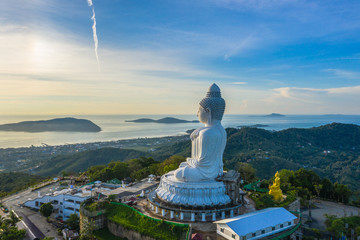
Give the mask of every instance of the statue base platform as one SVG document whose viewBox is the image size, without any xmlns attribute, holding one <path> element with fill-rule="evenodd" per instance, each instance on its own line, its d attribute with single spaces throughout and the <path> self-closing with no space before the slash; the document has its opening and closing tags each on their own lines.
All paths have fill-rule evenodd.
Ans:
<svg viewBox="0 0 360 240">
<path fill-rule="evenodd" d="M 226 188 L 224 183 L 215 180 L 195 182 L 182 182 L 177 180 L 174 176 L 173 172 L 170 172 L 162 176 L 160 183 L 158 187 L 155 191 L 157 198 L 163 201 L 168 204 L 177 206 L 192 207 L 213 207 L 226 205 L 230 203 L 231 201 L 229 196 L 225 194 Z"/>
</svg>

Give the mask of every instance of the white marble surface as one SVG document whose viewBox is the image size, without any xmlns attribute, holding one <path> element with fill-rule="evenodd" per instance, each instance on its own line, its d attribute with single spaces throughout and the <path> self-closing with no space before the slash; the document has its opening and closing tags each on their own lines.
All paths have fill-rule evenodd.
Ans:
<svg viewBox="0 0 360 240">
<path fill-rule="evenodd" d="M 212 180 L 222 175 L 223 169 L 223 160 L 222 156 L 226 145 L 226 133 L 219 120 L 213 123 L 215 124 L 207 125 L 204 127 L 196 129 L 191 135 L 192 145 L 192 150 L 191 157 L 185 162 L 180 165 L 179 169 L 176 170 L 174 174 L 175 178 L 179 181 L 188 182 L 192 182 Z"/>
<path fill-rule="evenodd" d="M 224 205 L 230 203 L 230 197 L 225 194 L 225 187 L 224 183 L 215 181 L 216 178 L 222 176 L 223 172 L 223 154 L 226 144 L 226 132 L 221 124 L 221 120 L 225 109 L 225 101 L 221 97 L 220 88 L 215 84 L 210 86 L 205 98 L 201 100 L 198 115 L 199 119 L 205 126 L 197 129 L 191 134 L 192 148 L 191 157 L 185 162 L 181 163 L 178 169 L 162 176 L 159 186 L 156 190 L 157 197 L 164 201 L 175 205 L 196 206 L 213 206 Z"/>
<path fill-rule="evenodd" d="M 203 181 L 195 182 L 179 182 L 174 176 L 172 171 L 162 176 L 160 184 L 156 191 L 157 197 L 166 202 L 174 205 L 193 206 L 197 207 L 202 206 L 210 206 L 225 205 L 231 202 L 230 197 L 225 194 L 225 186 L 223 182 L 218 182 L 214 180 Z"/>
</svg>

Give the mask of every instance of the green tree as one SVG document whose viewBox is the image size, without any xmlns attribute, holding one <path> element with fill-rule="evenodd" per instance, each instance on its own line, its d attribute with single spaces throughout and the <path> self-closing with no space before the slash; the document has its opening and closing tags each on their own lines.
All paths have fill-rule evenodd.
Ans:
<svg viewBox="0 0 360 240">
<path fill-rule="evenodd" d="M 63 176 L 61 177 L 64 177 L 70 176 L 70 173 L 64 170 L 63 171 L 62 170 L 60 174 Z"/>
<path fill-rule="evenodd" d="M 320 191 L 320 197 L 322 198 L 329 199 L 333 199 L 334 195 L 334 186 L 332 182 L 327 178 L 323 178 L 321 182 L 322 187 Z"/>
<path fill-rule="evenodd" d="M 11 210 L 9 218 L 6 218 L 0 217 L 0 239 L 3 240 L 23 240 L 25 237 L 26 231 L 22 229 L 20 231 L 16 226 L 16 222 L 20 221 L 19 220 L 13 212 Z"/>
<path fill-rule="evenodd" d="M 295 178 L 292 179 L 291 182 L 292 185 L 297 187 L 301 187 L 310 191 L 311 195 L 315 195 L 316 193 L 315 187 L 314 186 L 321 183 L 321 179 L 314 171 L 308 170 L 301 168 L 295 172 Z"/>
<path fill-rule="evenodd" d="M 318 197 L 320 197 L 320 193 L 322 188 L 323 188 L 323 185 L 321 184 L 318 184 L 314 185 L 314 187 Z"/>
<path fill-rule="evenodd" d="M 294 171 L 286 169 L 283 169 L 279 171 L 280 183 L 280 187 L 283 192 L 286 193 L 292 189 L 291 181 L 295 178 L 295 175 Z"/>
<path fill-rule="evenodd" d="M 108 200 L 111 201 L 115 201 L 116 197 L 116 194 L 112 194 L 108 196 Z"/>
<path fill-rule="evenodd" d="M 81 232 L 80 236 L 80 240 L 91 240 L 95 239 L 94 233 L 95 229 L 95 224 L 94 220 L 91 219 L 89 222 L 84 220 L 82 222 Z"/>
<path fill-rule="evenodd" d="M 10 211 L 9 216 L 10 224 L 11 226 L 15 226 L 21 219 L 17 217 L 15 213 L 12 211 Z"/>
<path fill-rule="evenodd" d="M 66 221 L 66 222 L 69 226 L 70 229 L 74 230 L 79 231 L 80 228 L 79 225 L 80 220 L 78 215 L 75 213 L 74 213 L 69 216 L 69 217 Z"/>
<path fill-rule="evenodd" d="M 52 204 L 50 203 L 52 202 L 50 202 L 42 204 L 40 208 L 40 212 L 43 216 L 48 217 L 51 215 L 53 208 Z"/>
<path fill-rule="evenodd" d="M 357 235 L 360 236 L 360 226 L 358 226 L 355 230 Z"/>
<path fill-rule="evenodd" d="M 13 226 L 2 226 L 0 230 L 0 239 L 3 240 L 22 240 L 24 239 L 26 234 L 26 230 L 22 229 L 20 231 L 17 227 Z"/>
<path fill-rule="evenodd" d="M 341 219 L 336 219 L 332 221 L 331 226 L 326 229 L 333 234 L 336 238 L 339 238 L 343 235 L 341 234 L 345 234 L 346 230 L 344 221 Z"/>
<path fill-rule="evenodd" d="M 160 165 L 158 171 L 158 175 L 162 175 L 170 171 L 174 170 L 178 168 L 181 162 L 185 162 L 186 160 L 186 158 L 182 156 L 174 155 L 167 159 L 163 162 Z"/>
<path fill-rule="evenodd" d="M 325 223 L 326 227 L 330 227 L 332 223 L 337 217 L 334 215 L 324 214 L 324 215 L 326 219 L 324 223 Z"/>
<path fill-rule="evenodd" d="M 255 181 L 256 177 L 255 175 L 256 171 L 255 168 L 253 168 L 251 164 L 240 162 L 237 165 L 238 172 L 239 172 L 241 177 L 244 181 L 245 183 L 249 183 Z"/>
<path fill-rule="evenodd" d="M 335 183 L 334 186 L 334 194 L 336 198 L 339 202 L 348 203 L 350 198 L 352 194 L 352 191 L 345 185 L 337 183 Z"/>
<path fill-rule="evenodd" d="M 123 162 L 116 162 L 112 168 L 112 169 L 114 176 L 115 177 L 119 179 L 124 179 L 125 177 L 129 177 L 129 171 L 128 164 Z"/>
</svg>

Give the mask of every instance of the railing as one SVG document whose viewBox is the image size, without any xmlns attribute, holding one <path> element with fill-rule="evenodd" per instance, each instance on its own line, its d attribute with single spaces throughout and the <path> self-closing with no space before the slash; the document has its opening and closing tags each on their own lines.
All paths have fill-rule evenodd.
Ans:
<svg viewBox="0 0 360 240">
<path fill-rule="evenodd" d="M 269 191 L 268 189 L 264 189 L 257 187 L 257 183 L 258 184 L 262 181 L 260 180 L 256 181 L 258 182 L 251 183 L 244 186 L 243 188 L 248 191 L 264 192 L 268 192 Z"/>
</svg>

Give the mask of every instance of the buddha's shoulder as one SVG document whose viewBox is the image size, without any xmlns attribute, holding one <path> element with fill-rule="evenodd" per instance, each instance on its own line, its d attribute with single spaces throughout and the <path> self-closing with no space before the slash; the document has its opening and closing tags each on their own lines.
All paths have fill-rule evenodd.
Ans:
<svg viewBox="0 0 360 240">
<path fill-rule="evenodd" d="M 201 130 L 200 131 L 200 135 L 207 136 L 222 136 L 225 131 L 223 128 L 215 127 L 206 127 Z"/>
</svg>

